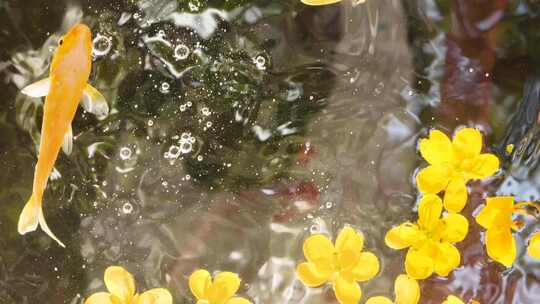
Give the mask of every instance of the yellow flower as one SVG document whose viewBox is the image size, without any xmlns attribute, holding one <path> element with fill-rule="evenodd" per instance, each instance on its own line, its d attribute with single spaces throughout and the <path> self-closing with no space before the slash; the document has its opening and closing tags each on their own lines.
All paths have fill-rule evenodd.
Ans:
<svg viewBox="0 0 540 304">
<path fill-rule="evenodd" d="M 533 257 L 537 259 L 540 259 L 540 231 L 536 231 L 532 236 L 529 242 L 528 248 L 528 252 L 529 256 Z"/>
<path fill-rule="evenodd" d="M 445 301 L 441 304 L 465 304 L 462 300 L 455 296 L 451 295 L 449 295 Z M 480 303 L 474 300 L 472 300 L 468 303 L 473 304 L 480 304 Z"/>
<path fill-rule="evenodd" d="M 172 295 L 165 289 L 160 288 L 152 289 L 141 294 L 140 295 L 136 293 L 134 280 L 132 275 L 123 268 L 118 266 L 111 266 L 106 269 L 104 277 L 104 281 L 109 293 L 105 292 L 96 293 L 90 296 L 85 302 L 85 304 L 172 304 L 173 300 Z"/>
<path fill-rule="evenodd" d="M 430 276 L 434 272 L 441 276 L 446 276 L 455 268 L 460 265 L 460 253 L 453 243 L 462 241 L 466 236 L 468 232 L 468 222 L 466 218 L 459 214 L 451 213 L 447 214 L 441 218 L 441 215 L 443 207 L 441 199 L 436 195 L 432 194 L 426 194 L 421 199 L 419 205 L 419 218 L 417 223 L 406 222 L 398 226 L 393 228 L 386 234 L 385 239 L 386 245 L 393 249 L 400 249 L 409 248 L 405 261 L 405 266 L 407 274 L 413 278 L 418 279 L 424 279 Z"/>
<path fill-rule="evenodd" d="M 379 271 L 379 262 L 376 256 L 370 252 L 362 251 L 363 248 L 364 238 L 362 234 L 357 232 L 351 227 L 345 227 L 340 232 L 334 244 L 326 237 L 319 234 L 311 236 L 304 241 L 303 248 L 304 255 L 307 261 L 298 265 L 297 269 L 297 273 L 301 281 L 308 287 L 317 287 L 329 282 L 332 284 L 336 297 L 341 304 L 356 304 L 361 299 L 362 293 L 360 287 L 357 282 L 367 281 L 374 277 Z"/>
<path fill-rule="evenodd" d="M 301 0 L 301 2 L 307 5 L 316 6 L 318 6 L 332 4 L 340 2 L 342 0 Z"/>
<path fill-rule="evenodd" d="M 514 198 L 509 196 L 493 197 L 486 199 L 486 205 L 476 217 L 477 223 L 487 230 L 485 239 L 488 255 L 494 260 L 508 267 L 512 265 L 516 256 L 516 245 L 515 240 L 512 234 L 512 230 L 518 230 L 518 223 L 512 220 L 513 213 L 520 211 L 519 209 L 525 205 L 522 204 L 514 205 Z"/>
<path fill-rule="evenodd" d="M 395 301 L 392 301 L 386 297 L 381 296 L 377 296 L 369 298 L 365 304 L 418 304 L 420 297 L 420 288 L 418 282 L 414 279 L 406 275 L 402 274 L 396 278 L 394 286 L 395 292 Z"/>
<path fill-rule="evenodd" d="M 432 130 L 429 135 L 429 138 L 420 140 L 419 146 L 421 155 L 430 165 L 423 169 L 416 175 L 416 180 L 419 190 L 424 193 L 436 194 L 444 190 L 444 208 L 450 212 L 457 213 L 461 211 L 465 206 L 468 196 L 466 184 L 469 180 L 476 179 L 482 179 L 493 175 L 499 168 L 499 160 L 495 155 L 487 153 L 481 155 L 482 145 L 482 135 L 477 129 L 469 128 L 465 128 L 456 132 L 452 142 L 443 132 L 436 130 Z"/>
<path fill-rule="evenodd" d="M 189 278 L 189 286 L 192 293 L 197 298 L 197 304 L 251 304 L 251 302 L 244 298 L 238 297 L 234 297 L 240 286 L 241 281 L 237 274 L 230 272 L 222 272 L 217 274 L 213 281 L 209 272 L 203 269 L 199 269 L 192 273 Z"/>
</svg>

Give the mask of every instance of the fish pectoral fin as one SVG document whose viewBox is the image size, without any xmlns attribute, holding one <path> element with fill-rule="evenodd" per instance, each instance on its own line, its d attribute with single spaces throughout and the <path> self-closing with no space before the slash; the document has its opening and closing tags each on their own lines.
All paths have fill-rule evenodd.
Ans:
<svg viewBox="0 0 540 304">
<path fill-rule="evenodd" d="M 105 98 L 98 90 L 89 84 L 87 84 L 83 92 L 83 96 L 81 102 L 83 107 L 86 111 L 95 115 L 99 117 L 104 117 L 108 115 L 109 111 L 109 107 Z"/>
<path fill-rule="evenodd" d="M 31 97 L 42 97 L 48 95 L 50 88 L 50 79 L 48 76 L 47 78 L 40 80 L 29 85 L 23 88 L 21 92 L 26 95 L 30 96 Z"/>
<path fill-rule="evenodd" d="M 68 130 L 64 136 L 62 147 L 63 152 L 67 155 L 69 155 L 72 153 L 73 145 L 73 133 L 71 125 L 68 128 Z"/>
</svg>

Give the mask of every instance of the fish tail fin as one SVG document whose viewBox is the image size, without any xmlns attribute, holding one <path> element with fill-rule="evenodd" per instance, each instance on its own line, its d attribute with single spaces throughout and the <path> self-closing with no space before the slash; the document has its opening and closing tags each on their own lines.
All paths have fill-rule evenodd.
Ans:
<svg viewBox="0 0 540 304">
<path fill-rule="evenodd" d="M 29 232 L 35 231 L 39 223 L 38 216 L 40 207 L 38 203 L 35 198 L 34 193 L 32 195 L 21 212 L 18 223 L 18 230 L 19 234 L 23 235 Z"/>
<path fill-rule="evenodd" d="M 61 246 L 65 248 L 65 246 L 52 232 L 48 226 L 45 220 L 42 208 L 42 204 L 36 200 L 34 193 L 31 197 L 23 209 L 19 218 L 18 227 L 18 232 L 22 235 L 36 230 L 39 225 L 43 231 L 54 240 Z"/>
<path fill-rule="evenodd" d="M 50 229 L 47 224 L 45 220 L 42 208 L 40 205 L 38 216 L 38 221 L 41 228 L 47 235 L 57 242 L 60 246 L 64 248 L 66 247 Z"/>
</svg>

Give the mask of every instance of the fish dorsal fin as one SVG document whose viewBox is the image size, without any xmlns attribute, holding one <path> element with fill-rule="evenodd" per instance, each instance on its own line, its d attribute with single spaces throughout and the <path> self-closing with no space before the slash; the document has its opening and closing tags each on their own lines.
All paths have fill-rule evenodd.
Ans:
<svg viewBox="0 0 540 304">
<path fill-rule="evenodd" d="M 67 155 L 69 155 L 72 153 L 73 145 L 73 133 L 71 125 L 69 125 L 68 130 L 64 136 L 62 147 L 63 152 Z"/>
<path fill-rule="evenodd" d="M 48 95 L 50 88 L 50 79 L 48 76 L 47 78 L 40 80 L 29 85 L 23 88 L 21 92 L 26 95 L 30 96 L 31 97 L 42 97 Z"/>
<path fill-rule="evenodd" d="M 86 111 L 95 115 L 99 117 L 104 117 L 108 115 L 109 111 L 109 107 L 105 98 L 98 90 L 89 84 L 87 84 L 83 92 L 83 96 L 81 102 L 83 107 Z"/>
</svg>

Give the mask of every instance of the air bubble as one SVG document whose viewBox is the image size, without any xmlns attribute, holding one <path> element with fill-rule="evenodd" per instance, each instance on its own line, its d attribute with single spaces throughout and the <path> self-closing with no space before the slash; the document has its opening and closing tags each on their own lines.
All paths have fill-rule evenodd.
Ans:
<svg viewBox="0 0 540 304">
<path fill-rule="evenodd" d="M 126 147 L 122 147 L 120 150 L 120 158 L 123 160 L 127 160 L 131 158 L 132 154 L 132 152 L 130 148 Z"/>
<path fill-rule="evenodd" d="M 325 203 L 326 208 L 329 209 L 333 207 L 333 203 L 329 201 Z"/>
<path fill-rule="evenodd" d="M 193 147 L 191 142 L 185 142 L 180 145 L 180 151 L 182 154 L 186 154 L 191 152 Z"/>
<path fill-rule="evenodd" d="M 254 64 L 256 65 L 257 69 L 261 70 L 265 70 L 266 68 L 266 61 L 265 57 L 259 55 L 253 59 Z"/>
<path fill-rule="evenodd" d="M 206 124 L 206 127 L 209 128 L 212 126 L 212 122 L 208 121 Z"/>
<path fill-rule="evenodd" d="M 160 91 L 161 93 L 166 94 L 170 92 L 170 84 L 166 82 L 164 82 L 161 84 Z"/>
<path fill-rule="evenodd" d="M 311 225 L 309 228 L 310 233 L 313 234 L 319 233 L 319 229 L 318 225 L 314 224 L 315 225 Z"/>
<path fill-rule="evenodd" d="M 153 126 L 154 123 L 153 120 L 150 119 L 150 121 L 149 119 L 147 123 L 149 127 L 150 125 L 150 127 Z"/>
<path fill-rule="evenodd" d="M 123 204 L 122 209 L 123 213 L 126 214 L 131 214 L 133 212 L 133 208 L 134 209 L 132 204 L 128 202 L 127 202 Z"/>
<path fill-rule="evenodd" d="M 112 38 L 110 37 L 99 34 L 97 34 L 97 35 L 93 40 L 93 55 L 96 57 L 103 56 L 107 55 L 110 51 L 112 47 Z"/>
<path fill-rule="evenodd" d="M 208 116 L 212 114 L 211 113 L 208 107 L 203 107 L 201 110 L 201 111 L 204 116 Z"/>
<path fill-rule="evenodd" d="M 197 159 L 198 161 L 202 161 L 203 160 L 203 156 L 201 155 L 199 155 L 198 157 L 197 155 Z"/>
<path fill-rule="evenodd" d="M 179 147 L 175 145 L 173 145 L 169 147 L 169 151 L 167 152 L 169 157 L 169 158 L 173 158 L 175 159 L 179 157 L 181 152 Z"/>
<path fill-rule="evenodd" d="M 174 56 L 176 60 L 183 60 L 187 59 L 190 53 L 190 50 L 187 46 L 183 44 L 180 44 L 176 46 L 174 50 Z"/>
</svg>

